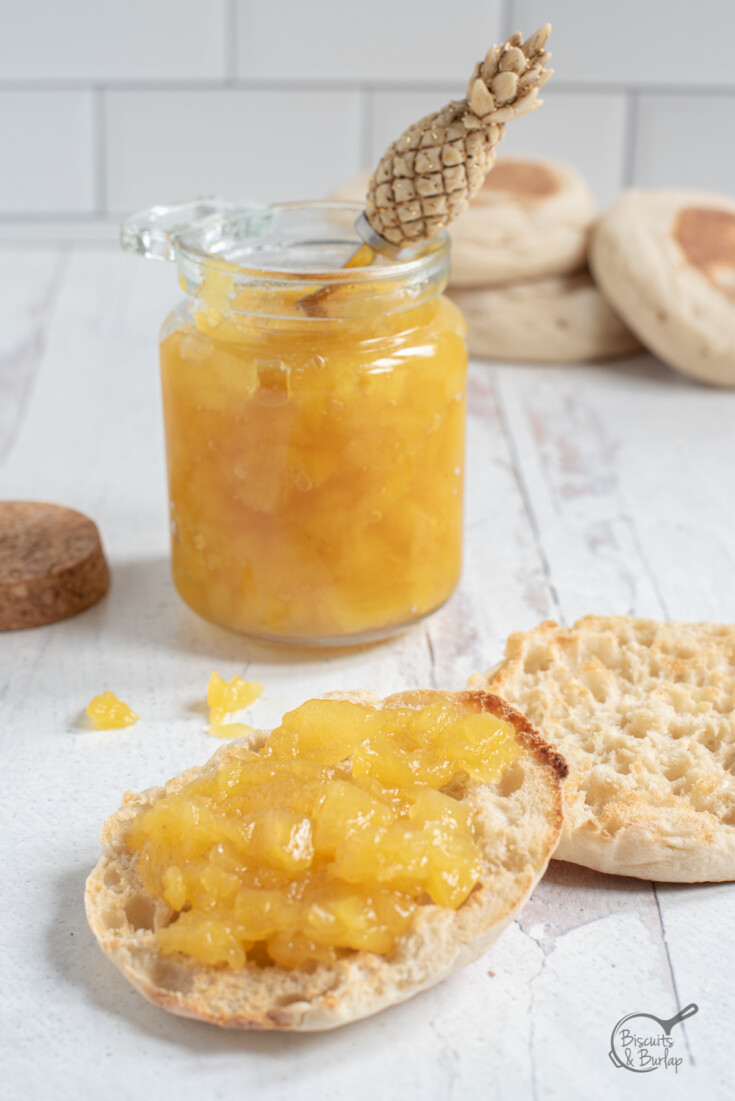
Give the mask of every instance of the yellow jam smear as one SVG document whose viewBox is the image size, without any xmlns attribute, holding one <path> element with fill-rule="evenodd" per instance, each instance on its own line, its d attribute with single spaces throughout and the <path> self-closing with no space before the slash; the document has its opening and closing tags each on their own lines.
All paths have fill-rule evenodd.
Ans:
<svg viewBox="0 0 735 1101">
<path fill-rule="evenodd" d="M 238 676 L 227 682 L 215 671 L 212 675 L 208 684 L 207 699 L 210 710 L 210 722 L 214 724 L 220 724 L 227 715 L 247 708 L 263 694 L 263 685 L 259 682 L 249 682 Z"/>
<path fill-rule="evenodd" d="M 208 730 L 210 736 L 222 739 L 237 739 L 254 734 L 255 729 L 249 725 L 237 722 L 230 722 L 226 723 L 210 723 Z"/>
<path fill-rule="evenodd" d="M 357 318 L 333 316 L 298 319 L 277 316 L 280 308 L 292 311 L 305 292 L 297 287 L 289 300 L 254 304 L 213 272 L 201 290 L 202 302 L 189 317 L 173 318 L 160 348 L 172 527 L 172 565 L 175 584 L 183 599 L 203 617 L 231 629 L 268 638 L 298 639 L 360 637 L 414 620 L 443 604 L 458 582 L 461 565 L 466 353 L 464 321 L 455 306 L 442 296 L 415 306 L 385 302 L 385 314 Z M 320 308 L 339 316 L 347 289 L 326 295 Z"/>
<path fill-rule="evenodd" d="M 110 689 L 93 698 L 87 707 L 86 712 L 94 727 L 101 730 L 121 728 L 133 725 L 139 717 L 127 704 L 120 700 Z"/>
<path fill-rule="evenodd" d="M 140 854 L 138 865 L 144 888 L 152 896 L 165 899 L 178 917 L 155 934 L 164 952 L 182 951 L 205 963 L 241 967 L 247 959 L 292 968 L 315 961 L 333 961 L 352 949 L 388 954 L 420 905 L 432 904 L 455 909 L 469 896 L 481 872 L 481 855 L 474 838 L 472 807 L 441 790 L 459 773 L 484 783 L 496 781 L 520 750 L 512 726 L 492 715 L 471 712 L 458 700 L 439 701 L 417 710 L 402 708 L 382 710 L 345 701 L 311 700 L 287 715 L 258 752 L 234 746 L 213 775 L 166 796 L 134 820 L 128 844 Z"/>
</svg>

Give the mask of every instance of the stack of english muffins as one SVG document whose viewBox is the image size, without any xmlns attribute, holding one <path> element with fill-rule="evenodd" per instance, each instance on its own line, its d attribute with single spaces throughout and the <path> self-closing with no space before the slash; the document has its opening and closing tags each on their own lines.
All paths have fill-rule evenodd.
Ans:
<svg viewBox="0 0 735 1101">
<path fill-rule="evenodd" d="M 453 255 L 450 294 L 467 318 L 471 354 L 492 359 L 552 362 L 574 362 L 612 358 L 639 350 L 639 342 L 600 293 L 587 267 L 588 247 L 596 215 L 594 199 L 583 177 L 571 167 L 557 162 L 513 157 L 500 158 L 469 210 L 452 225 Z"/>
<path fill-rule="evenodd" d="M 598 290 L 587 268 L 588 246 L 596 215 L 595 203 L 585 180 L 572 167 L 555 161 L 501 156 L 466 212 L 452 224 L 452 272 L 449 290 L 468 322 L 470 352 L 477 357 L 530 362 L 577 362 L 620 356 L 639 349 L 639 343 Z M 335 192 L 335 198 L 363 201 L 369 174 L 364 174 Z"/>
<path fill-rule="evenodd" d="M 555 161 L 501 156 L 466 212 L 452 224 L 453 258 L 449 292 L 468 322 L 470 353 L 481 358 L 530 362 L 581 362 L 614 358 L 646 348 L 676 369 L 702 382 L 735 387 L 735 200 L 715 193 L 683 190 L 628 190 L 597 220 L 594 201 L 585 180 L 572 167 Z M 333 197 L 363 202 L 369 175 L 365 173 L 337 191 Z"/>
</svg>

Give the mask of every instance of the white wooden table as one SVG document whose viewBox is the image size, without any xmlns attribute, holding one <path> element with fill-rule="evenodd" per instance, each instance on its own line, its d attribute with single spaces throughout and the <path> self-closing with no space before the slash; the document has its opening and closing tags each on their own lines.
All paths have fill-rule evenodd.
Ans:
<svg viewBox="0 0 735 1101">
<path fill-rule="evenodd" d="M 238 1035 L 170 1016 L 146 1004 L 102 955 L 86 925 L 82 898 L 85 878 L 98 857 L 100 825 L 126 788 L 140 789 L 206 759 L 217 746 L 207 734 L 201 703 L 211 670 L 261 679 L 267 690 L 252 712 L 256 724 L 272 725 L 286 709 L 323 690 L 369 686 L 381 694 L 428 684 L 455 689 L 501 656 L 506 635 L 550 617 L 570 623 L 586 612 L 623 613 L 687 619 L 735 620 L 735 394 L 698 387 L 647 356 L 603 366 L 564 368 L 474 365 L 471 372 L 465 569 L 461 588 L 443 611 L 395 641 L 343 655 L 295 656 L 257 647 L 199 621 L 177 598 L 168 576 L 166 501 L 156 342 L 158 326 L 178 296 L 173 270 L 109 252 L 72 252 L 0 251 L 0 497 L 45 499 L 80 508 L 98 521 L 114 574 L 110 596 L 88 613 L 56 626 L 0 636 L 2 919 L 0 923 L 0 1095 L 8 1101 L 126 1099 L 382 1099 L 651 1098 L 732 1096 L 735 946 L 735 886 L 659 887 L 554 863 L 523 914 L 486 957 L 431 992 L 368 1021 L 326 1035 Z M 620 1017 L 640 1010 L 666 1018 L 691 1001 L 700 1012 L 673 1032 L 682 1067 L 633 1076 L 608 1060 L 611 1031 Z M 88 730 L 82 712 L 91 697 L 110 686 L 143 717 L 130 731 L 99 733 Z"/>
</svg>

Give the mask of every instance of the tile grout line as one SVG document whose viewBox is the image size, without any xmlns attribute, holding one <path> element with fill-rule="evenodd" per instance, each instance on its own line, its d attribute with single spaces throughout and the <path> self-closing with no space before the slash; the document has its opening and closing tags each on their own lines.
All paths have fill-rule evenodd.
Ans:
<svg viewBox="0 0 735 1101">
<path fill-rule="evenodd" d="M 634 181 L 637 156 L 636 151 L 638 132 L 638 122 L 639 92 L 629 90 L 626 94 L 624 122 L 624 145 L 622 163 L 622 176 L 621 183 L 622 187 L 630 187 Z"/>
<path fill-rule="evenodd" d="M 0 212 L 0 225 L 11 225 L 15 223 L 27 222 L 41 224 L 47 223 L 51 225 L 55 223 L 64 222 L 68 224 L 91 224 L 100 221 L 100 216 L 107 217 L 107 211 L 59 211 L 26 211 Z"/>
<path fill-rule="evenodd" d="M 57 247 L 63 251 L 76 253 L 80 252 L 87 253 L 91 251 L 106 252 L 119 252 L 119 245 L 116 238 L 96 239 L 80 239 L 70 238 L 58 239 L 26 238 L 0 238 L 0 253 L 5 255 L 14 251 L 25 253 L 36 251 L 47 251 L 51 248 Z"/>
<path fill-rule="evenodd" d="M 105 214 L 107 201 L 106 156 L 105 95 L 103 88 L 98 86 L 94 90 L 93 124 L 94 188 L 94 213 L 97 218 Z"/>
<path fill-rule="evenodd" d="M 434 89 L 451 92 L 463 85 L 464 79 L 458 75 L 456 79 L 448 78 L 438 81 L 427 78 L 392 79 L 300 78 L 241 77 L 236 75 L 231 79 L 151 79 L 94 81 L 90 80 L 0 80 L 0 92 L 52 92 L 101 90 L 107 92 L 139 92 L 144 93 L 180 91 L 196 91 L 207 92 L 220 91 L 226 87 L 238 90 L 291 91 L 295 92 L 357 90 L 363 87 L 394 92 Z M 554 77 L 554 87 L 566 93 L 593 94 L 625 94 L 630 93 L 669 96 L 684 96 L 715 95 L 735 98 L 735 86 L 731 84 L 705 83 L 691 84 L 654 83 L 646 84 L 635 81 L 595 80 L 574 80 Z M 233 48 L 228 44 L 228 54 Z"/>
</svg>

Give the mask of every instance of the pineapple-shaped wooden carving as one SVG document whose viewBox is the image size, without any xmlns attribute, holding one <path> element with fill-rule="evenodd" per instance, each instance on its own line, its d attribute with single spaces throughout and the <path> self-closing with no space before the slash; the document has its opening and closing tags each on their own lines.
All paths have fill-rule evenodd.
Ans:
<svg viewBox="0 0 735 1101">
<path fill-rule="evenodd" d="M 435 236 L 465 209 L 469 200 L 478 191 L 494 162 L 496 146 L 503 136 L 506 122 L 529 113 L 539 104 L 538 91 L 553 73 L 546 65 L 551 55 L 544 48 L 551 29 L 548 23 L 524 42 L 520 33 L 513 34 L 501 47 L 492 46 L 483 61 L 476 65 L 468 85 L 466 100 L 452 102 L 440 111 L 417 122 L 386 150 L 371 178 L 368 189 L 366 215 L 372 229 L 395 248 L 415 246 Z"/>
</svg>

